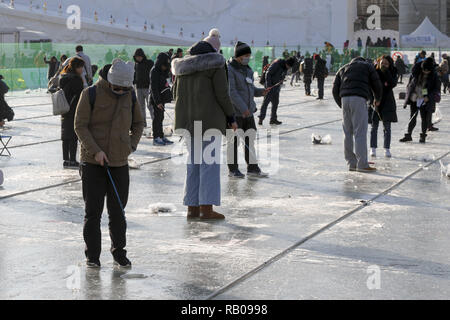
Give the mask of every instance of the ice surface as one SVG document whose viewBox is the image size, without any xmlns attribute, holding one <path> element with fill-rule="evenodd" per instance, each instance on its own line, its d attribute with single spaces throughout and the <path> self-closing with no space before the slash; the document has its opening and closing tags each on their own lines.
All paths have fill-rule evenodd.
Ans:
<svg viewBox="0 0 450 320">
<path fill-rule="evenodd" d="M 426 145 L 418 144 L 419 128 L 414 131 L 414 143 L 399 144 L 410 115 L 408 110 L 398 109 L 399 123 L 393 125 L 392 159 L 377 158 L 375 162 L 379 172 L 372 175 L 349 172 L 343 159 L 341 112 L 332 99 L 330 87 L 333 78 L 326 81 L 326 101 L 320 102 L 305 96 L 302 87 L 282 89 L 279 117 L 283 122 L 279 144 L 280 156 L 278 172 L 263 180 L 246 179 L 237 181 L 228 179 L 226 166 L 222 167 L 222 207 L 216 209 L 228 218 L 222 222 L 186 221 L 186 209 L 182 204 L 185 167 L 170 160 L 171 149 L 154 147 L 151 139 L 143 138 L 133 159 L 142 165 L 141 170 L 131 170 L 130 196 L 126 210 L 128 226 L 127 250 L 134 269 L 126 272 L 114 269 L 109 251 L 108 219 L 106 209 L 102 221 L 103 240 L 102 269 L 93 272 L 84 267 L 84 247 L 82 235 L 84 208 L 79 173 L 75 170 L 62 170 L 60 131 L 60 118 L 51 115 L 50 97 L 43 92 L 15 93 L 7 98 L 11 106 L 24 106 L 15 109 L 18 121 L 8 123 L 13 157 L 0 159 L 0 168 L 5 172 L 5 181 L 0 192 L 0 299 L 202 299 L 359 206 L 364 208 L 308 241 L 276 262 L 216 298 L 223 299 L 329 299 L 333 298 L 358 299 L 447 299 L 450 291 L 450 197 L 450 180 L 443 178 L 439 163 L 430 163 L 449 151 L 449 96 L 444 96 L 440 107 L 444 120 L 439 124 L 440 132 L 429 134 Z M 368 290 L 368 271 L 373 265 L 380 268 L 381 290 Z M 375 201 L 369 201 L 419 168 L 428 165 L 428 171 L 422 171 Z M 322 136 L 330 135 L 334 143 L 323 147 L 311 145 L 312 133 Z M 170 207 L 176 211 L 153 214 L 148 206 L 159 203 L 158 208 Z M 259 128 L 259 135 L 267 128 L 274 134 L 275 129 L 266 124 Z M 268 164 L 261 163 L 262 171 L 269 171 Z M 166 109 L 173 116 L 173 105 Z M 446 157 L 441 161 L 447 165 L 450 160 Z M 172 122 L 166 116 L 165 126 Z M 383 140 L 379 131 L 379 144 Z"/>
</svg>

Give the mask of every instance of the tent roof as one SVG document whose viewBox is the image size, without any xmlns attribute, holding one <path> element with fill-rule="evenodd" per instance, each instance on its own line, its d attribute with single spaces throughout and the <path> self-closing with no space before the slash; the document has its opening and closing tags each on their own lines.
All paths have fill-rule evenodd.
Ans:
<svg viewBox="0 0 450 320">
<path fill-rule="evenodd" d="M 428 17 L 426 17 L 419 27 L 413 32 L 408 36 L 430 36 L 430 35 L 435 37 L 438 43 L 441 42 L 446 42 L 450 39 L 437 28 L 433 24 Z"/>
</svg>

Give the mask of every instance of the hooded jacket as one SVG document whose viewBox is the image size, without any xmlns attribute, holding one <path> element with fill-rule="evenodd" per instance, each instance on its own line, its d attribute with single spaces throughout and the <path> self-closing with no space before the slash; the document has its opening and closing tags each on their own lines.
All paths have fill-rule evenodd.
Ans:
<svg viewBox="0 0 450 320">
<path fill-rule="evenodd" d="M 227 62 L 230 92 L 230 96 L 237 116 L 242 118 L 245 111 L 249 111 L 252 116 L 256 111 L 256 104 L 253 97 L 263 97 L 264 89 L 255 87 L 254 82 L 254 72 L 249 66 L 245 66 L 236 61 L 236 60 L 232 58 Z"/>
<path fill-rule="evenodd" d="M 429 100 L 425 107 L 428 111 L 434 112 L 436 108 L 436 96 L 440 94 L 441 88 L 441 82 L 437 73 L 434 66 L 432 66 L 432 70 L 427 79 L 426 85 L 425 85 L 428 92 L 426 96 Z M 407 92 L 404 107 L 412 103 L 411 98 L 416 89 L 417 84 L 420 76 L 422 72 L 422 61 L 414 65 L 410 79 L 407 88 Z"/>
<path fill-rule="evenodd" d="M 60 75 L 59 80 L 59 86 L 64 92 L 66 98 L 70 106 L 69 112 L 61 116 L 61 140 L 73 140 L 77 139 L 74 129 L 74 121 L 76 108 L 80 98 L 80 96 L 84 88 L 82 77 L 72 72 L 70 73 Z"/>
<path fill-rule="evenodd" d="M 358 96 L 369 100 L 373 92 L 375 99 L 379 101 L 381 100 L 382 92 L 382 85 L 374 66 L 364 60 L 365 59 L 360 57 L 354 59 L 348 64 L 344 66 L 337 72 L 333 86 L 333 95 L 335 100 L 339 107 L 342 107 L 341 98 L 347 96 Z"/>
<path fill-rule="evenodd" d="M 105 152 L 109 160 L 109 166 L 114 167 L 120 167 L 128 165 L 128 157 L 132 152 L 136 150 L 144 129 L 144 122 L 138 100 L 136 100 L 134 110 L 132 106 L 133 101 L 131 92 L 121 96 L 114 94 L 109 86 L 107 79 L 107 74 L 112 65 L 107 65 L 100 72 L 100 77 L 96 84 L 96 97 L 94 107 L 90 103 L 88 88 L 83 91 L 75 113 L 75 131 L 81 143 L 81 161 L 93 164 L 98 164 L 95 159 L 95 154 L 101 151 Z"/>
<path fill-rule="evenodd" d="M 175 76 L 175 81 L 173 90 L 175 102 L 175 129 L 181 129 L 188 130 L 193 136 L 194 132 L 194 121 L 201 121 L 202 125 L 203 133 L 209 129 L 217 129 L 225 134 L 227 123 L 234 122 L 234 108 L 229 95 L 229 87 L 227 79 L 226 64 L 225 58 L 214 50 L 210 44 L 202 41 L 193 46 L 185 57 L 172 60 L 172 72 Z"/>
<path fill-rule="evenodd" d="M 170 58 L 167 53 L 160 53 L 157 57 L 156 62 L 150 73 L 150 91 L 151 103 L 156 106 L 163 103 L 161 95 L 162 91 L 169 86 L 167 79 L 169 78 L 170 64 Z M 167 70 L 163 71 L 161 66 L 166 66 Z"/>
<path fill-rule="evenodd" d="M 139 48 L 136 51 L 133 57 L 135 62 L 135 68 L 134 83 L 137 89 L 149 89 L 150 83 L 150 72 L 154 65 L 154 61 L 147 59 L 147 58 L 143 50 Z M 143 59 L 140 63 L 136 59 L 137 56 L 143 57 Z"/>
</svg>

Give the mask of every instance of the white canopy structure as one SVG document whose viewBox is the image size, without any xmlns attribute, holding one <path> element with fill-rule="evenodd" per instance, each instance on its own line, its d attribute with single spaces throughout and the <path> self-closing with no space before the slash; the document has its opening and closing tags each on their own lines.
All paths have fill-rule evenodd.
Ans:
<svg viewBox="0 0 450 320">
<path fill-rule="evenodd" d="M 427 16 L 422 23 L 415 31 L 408 35 L 403 35 L 401 38 L 401 43 L 402 47 L 407 48 L 450 48 L 450 38 L 444 34 L 437 28 L 433 24 Z"/>
</svg>

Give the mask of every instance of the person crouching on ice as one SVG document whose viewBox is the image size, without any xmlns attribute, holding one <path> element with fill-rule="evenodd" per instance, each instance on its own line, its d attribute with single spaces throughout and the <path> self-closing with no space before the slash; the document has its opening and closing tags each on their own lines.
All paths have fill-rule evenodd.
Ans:
<svg viewBox="0 0 450 320">
<path fill-rule="evenodd" d="M 131 263 L 126 256 L 126 221 L 124 209 L 127 203 L 129 190 L 129 177 L 128 156 L 136 150 L 144 129 L 144 122 L 139 104 L 132 89 L 134 73 L 134 67 L 132 63 L 126 63 L 119 59 L 115 59 L 112 64 L 104 67 L 100 72 L 100 78 L 94 86 L 84 90 L 77 107 L 75 118 L 75 130 L 81 143 L 81 169 L 83 196 L 85 202 L 84 237 L 86 248 L 87 267 L 96 268 L 100 267 L 101 240 L 101 229 L 100 224 L 106 195 L 109 220 L 109 228 L 111 239 L 111 250 L 114 260 L 114 264 L 123 267 L 131 267 Z"/>
</svg>

